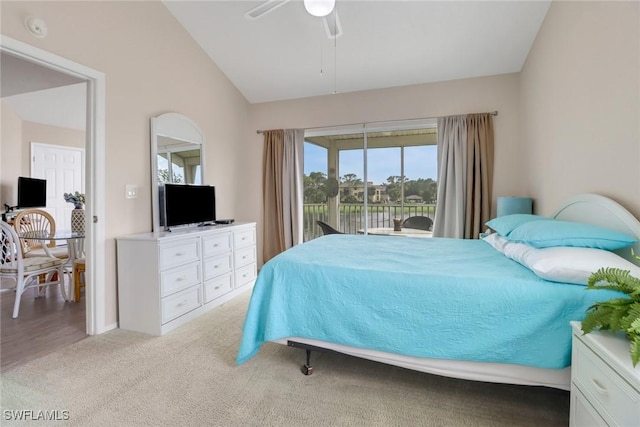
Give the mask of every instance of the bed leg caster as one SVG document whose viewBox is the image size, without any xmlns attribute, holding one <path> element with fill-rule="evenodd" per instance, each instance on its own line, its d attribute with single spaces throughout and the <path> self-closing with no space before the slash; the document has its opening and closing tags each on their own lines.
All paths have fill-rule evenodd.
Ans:
<svg viewBox="0 0 640 427">
<path fill-rule="evenodd" d="M 313 369 L 310 364 L 310 362 L 311 350 L 307 349 L 306 350 L 306 364 L 302 366 L 301 370 L 304 375 L 310 375 L 313 373 Z"/>
</svg>

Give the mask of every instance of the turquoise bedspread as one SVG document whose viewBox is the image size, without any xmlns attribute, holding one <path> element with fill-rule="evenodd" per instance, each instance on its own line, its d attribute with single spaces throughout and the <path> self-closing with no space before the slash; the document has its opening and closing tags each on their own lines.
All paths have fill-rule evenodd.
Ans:
<svg viewBox="0 0 640 427">
<path fill-rule="evenodd" d="M 543 280 L 524 267 L 506 257 L 481 240 L 427 239 L 380 236 L 328 235 L 297 246 L 277 256 L 264 265 L 257 278 L 246 317 L 237 362 L 243 363 L 255 355 L 263 342 L 289 337 L 300 337 L 405 355 L 432 358 L 519 364 L 543 368 L 563 368 L 570 365 L 571 333 L 569 321 L 583 319 L 586 309 L 596 301 L 606 300 L 616 295 L 613 291 L 587 290 L 584 286 L 556 283 Z"/>
</svg>

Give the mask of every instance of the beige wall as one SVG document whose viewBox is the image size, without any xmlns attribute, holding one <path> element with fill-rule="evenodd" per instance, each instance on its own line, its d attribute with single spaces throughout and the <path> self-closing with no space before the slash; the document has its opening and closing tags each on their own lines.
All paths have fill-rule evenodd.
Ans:
<svg viewBox="0 0 640 427">
<path fill-rule="evenodd" d="M 252 217 L 257 218 L 260 226 L 262 217 L 261 166 L 263 138 L 255 132 L 259 129 L 296 128 L 309 128 L 366 122 L 436 117 L 450 115 L 493 111 L 498 109 L 499 115 L 494 117 L 495 135 L 495 170 L 494 189 L 495 195 L 523 194 L 524 184 L 519 178 L 521 162 L 518 121 L 519 117 L 519 74 L 507 74 L 496 76 L 367 91 L 252 105 L 247 135 L 244 146 L 245 160 L 248 166 L 241 182 L 244 196 L 239 210 L 250 212 Z"/>
<path fill-rule="evenodd" d="M 0 206 L 7 204 L 13 207 L 17 202 L 17 177 L 22 173 L 21 166 L 23 161 L 22 156 L 22 121 L 15 111 L 0 101 L 0 115 L 1 119 L 0 134 Z M 4 212 L 4 208 L 0 207 L 0 212 Z"/>
<path fill-rule="evenodd" d="M 516 176 L 535 199 L 538 213 L 551 214 L 561 201 L 576 193 L 589 192 L 602 194 L 614 198 L 640 218 L 640 2 L 565 2 L 553 2 L 521 73 L 521 130 L 526 168 L 520 176 Z"/>
<path fill-rule="evenodd" d="M 206 153 L 205 182 L 216 185 L 220 216 L 251 219 L 242 212 L 236 212 L 236 198 L 242 195 L 236 190 L 234 173 L 240 169 L 241 158 L 236 148 L 244 134 L 249 104 L 172 16 L 161 2 L 25 2 L 1 1 L 1 33 L 104 73 L 106 78 L 106 210 L 105 227 L 107 241 L 105 323 L 109 326 L 117 321 L 115 237 L 151 230 L 151 216 L 149 122 L 151 117 L 167 112 L 177 112 L 190 117 L 201 127 L 205 135 Z M 43 39 L 34 38 L 25 31 L 23 21 L 28 14 L 45 19 L 49 34 Z M 139 185 L 139 198 L 125 199 L 125 184 Z"/>
<path fill-rule="evenodd" d="M 3 104 L 3 115 L 2 122 L 3 132 L 0 150 L 4 152 L 0 159 L 0 169 L 2 173 L 0 185 L 0 202 L 15 205 L 17 201 L 17 176 L 30 176 L 31 172 L 30 154 L 32 142 L 60 146 L 85 148 L 85 132 L 37 123 L 23 121 L 7 106 Z M 5 139 L 5 131 L 9 133 Z"/>
</svg>

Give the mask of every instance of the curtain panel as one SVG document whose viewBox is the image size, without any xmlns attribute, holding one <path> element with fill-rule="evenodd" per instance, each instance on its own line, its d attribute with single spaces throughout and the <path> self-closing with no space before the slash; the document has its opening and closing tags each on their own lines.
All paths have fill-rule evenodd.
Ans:
<svg viewBox="0 0 640 427">
<path fill-rule="evenodd" d="M 485 222 L 490 219 L 491 211 L 494 158 L 494 144 L 493 117 L 491 113 L 482 113 L 438 118 L 438 179 L 437 202 L 433 232 L 434 237 L 467 238 L 478 238 Z"/>
<path fill-rule="evenodd" d="M 264 138 L 263 163 L 263 258 L 264 262 L 302 241 L 303 155 L 303 148 L 304 130 L 270 130 L 263 132 Z"/>
</svg>

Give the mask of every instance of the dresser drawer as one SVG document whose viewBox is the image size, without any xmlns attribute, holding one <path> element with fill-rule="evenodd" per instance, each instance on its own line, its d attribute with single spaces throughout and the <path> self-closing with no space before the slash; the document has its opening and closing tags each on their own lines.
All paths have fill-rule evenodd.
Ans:
<svg viewBox="0 0 640 427">
<path fill-rule="evenodd" d="M 574 382 L 579 389 L 608 423 L 613 425 L 626 426 L 639 425 L 640 415 L 640 392 L 636 390 L 579 339 L 574 341 L 576 352 L 572 367 Z"/>
<path fill-rule="evenodd" d="M 235 284 L 236 288 L 245 284 L 255 279 L 257 275 L 257 265 L 258 264 L 254 263 L 249 265 L 236 269 L 235 274 Z"/>
<path fill-rule="evenodd" d="M 253 245 L 245 248 L 238 249 L 234 252 L 234 259 L 236 268 L 244 266 L 256 262 L 257 260 L 256 246 Z"/>
<path fill-rule="evenodd" d="M 223 255 L 206 259 L 203 262 L 203 274 L 204 280 L 208 280 L 228 272 L 232 271 L 232 253 L 227 254 Z"/>
<path fill-rule="evenodd" d="M 199 249 L 199 239 L 196 238 L 183 241 L 165 244 L 161 245 L 159 250 L 160 252 L 160 257 L 159 264 L 163 270 L 171 268 L 180 265 L 199 260 L 200 256 Z"/>
<path fill-rule="evenodd" d="M 211 301 L 233 290 L 232 277 L 232 273 L 228 273 L 208 281 L 204 283 L 204 302 L 206 303 Z"/>
<path fill-rule="evenodd" d="M 205 258 L 219 254 L 229 252 L 232 250 L 232 234 L 229 232 L 226 233 L 218 234 L 211 236 L 204 237 L 202 241 L 203 249 L 203 257 Z"/>
<path fill-rule="evenodd" d="M 160 278 L 161 284 L 161 296 L 163 297 L 174 293 L 200 283 L 200 262 L 194 262 L 189 264 L 161 272 Z"/>
<path fill-rule="evenodd" d="M 250 228 L 234 232 L 234 248 L 236 249 L 256 244 L 256 239 L 255 228 Z"/>
<path fill-rule="evenodd" d="M 161 303 L 162 307 L 162 325 L 181 316 L 201 306 L 202 305 L 201 290 L 201 286 L 195 286 L 162 299 Z"/>
</svg>

